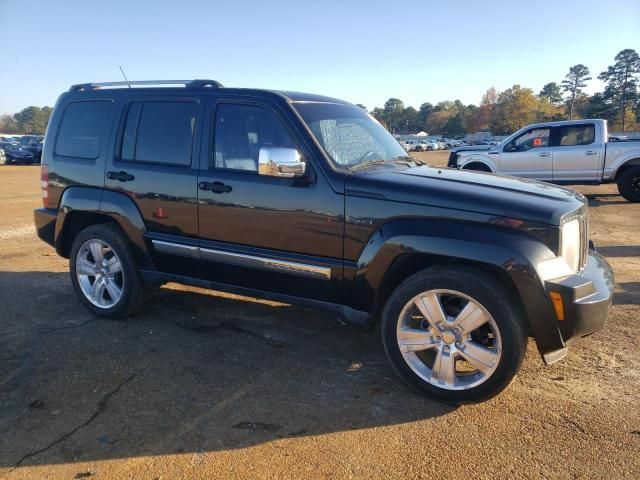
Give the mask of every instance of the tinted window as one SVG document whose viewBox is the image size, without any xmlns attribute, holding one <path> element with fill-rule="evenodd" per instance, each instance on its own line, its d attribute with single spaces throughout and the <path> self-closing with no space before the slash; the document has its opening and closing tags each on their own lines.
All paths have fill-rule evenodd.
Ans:
<svg viewBox="0 0 640 480">
<path fill-rule="evenodd" d="M 273 113 L 263 108 L 245 105 L 223 104 L 217 107 L 215 128 L 214 151 L 214 164 L 216 168 L 252 171 L 257 173 L 260 147 L 272 147 L 295 148 L 294 143 L 287 130 Z"/>
<path fill-rule="evenodd" d="M 122 160 L 187 166 L 191 165 L 191 155 L 197 107 L 195 102 L 153 102 L 133 102 L 129 108 L 122 139 L 121 156 Z"/>
<path fill-rule="evenodd" d="M 112 105 L 110 101 L 88 101 L 70 103 L 65 109 L 59 130 L 55 150 L 56 155 L 81 158 L 92 159 L 98 158 L 101 142 L 107 131 L 107 124 L 109 112 Z"/>
<path fill-rule="evenodd" d="M 524 133 L 510 143 L 505 147 L 505 151 L 517 152 L 521 152 L 529 150 L 533 148 L 546 147 L 549 145 L 550 128 L 541 128 L 539 129 L 534 129 Z"/>
<path fill-rule="evenodd" d="M 557 140 L 553 144 L 560 146 L 565 146 L 588 145 L 593 143 L 595 139 L 595 129 L 594 125 L 574 125 L 570 126 L 556 127 Z"/>
</svg>

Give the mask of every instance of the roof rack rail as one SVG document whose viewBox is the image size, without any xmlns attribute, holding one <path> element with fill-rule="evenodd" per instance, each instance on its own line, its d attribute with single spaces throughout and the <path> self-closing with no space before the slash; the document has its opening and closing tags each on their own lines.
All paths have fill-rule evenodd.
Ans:
<svg viewBox="0 0 640 480">
<path fill-rule="evenodd" d="M 81 91 L 94 90 L 112 87 L 126 87 L 156 85 L 184 85 L 185 88 L 202 88 L 207 87 L 216 88 L 220 88 L 224 87 L 221 83 L 214 80 L 202 79 L 196 79 L 192 80 L 158 80 L 136 81 L 124 81 L 110 82 L 90 83 L 78 84 L 72 85 L 69 91 Z"/>
</svg>

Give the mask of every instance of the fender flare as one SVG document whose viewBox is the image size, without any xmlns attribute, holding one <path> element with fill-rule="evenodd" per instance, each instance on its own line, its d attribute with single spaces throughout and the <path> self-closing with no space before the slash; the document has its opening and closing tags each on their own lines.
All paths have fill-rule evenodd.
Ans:
<svg viewBox="0 0 640 480">
<path fill-rule="evenodd" d="M 632 166 L 640 166 L 640 152 L 634 150 L 634 154 L 628 156 L 631 157 L 622 162 L 617 168 L 613 176 L 613 178 L 617 181 L 620 175 L 627 167 Z"/>
<path fill-rule="evenodd" d="M 565 347 L 551 302 L 536 269 L 538 262 L 556 256 L 539 240 L 525 232 L 495 224 L 476 224 L 469 222 L 437 219 L 429 220 L 401 219 L 384 224 L 369 240 L 358 259 L 356 271 L 347 294 L 353 308 L 374 313 L 379 306 L 379 293 L 385 277 L 396 261 L 406 255 L 427 258 L 427 266 L 459 263 L 486 268 L 494 272 L 498 270 L 511 284 L 523 308 L 531 332 L 541 354 L 552 352 Z"/>
<path fill-rule="evenodd" d="M 480 163 L 486 165 L 492 173 L 497 173 L 497 168 L 494 162 L 486 156 L 482 155 L 470 155 L 472 156 L 464 157 L 458 161 L 458 169 L 464 169 L 465 166 L 471 163 Z"/>
<path fill-rule="evenodd" d="M 64 243 L 65 231 L 73 212 L 83 212 L 101 215 L 109 218 L 119 225 L 131 243 L 137 260 L 141 268 L 154 268 L 144 237 L 147 230 L 143 218 L 134 201 L 125 194 L 91 187 L 71 186 L 64 191 L 59 204 L 54 236 L 56 251 L 62 255 Z"/>
</svg>

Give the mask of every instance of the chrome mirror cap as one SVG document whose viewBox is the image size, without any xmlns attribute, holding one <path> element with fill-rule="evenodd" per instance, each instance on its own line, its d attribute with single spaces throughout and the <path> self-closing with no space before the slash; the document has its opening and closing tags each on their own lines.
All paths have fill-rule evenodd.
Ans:
<svg viewBox="0 0 640 480">
<path fill-rule="evenodd" d="M 297 149 L 277 147 L 264 147 L 259 149 L 259 175 L 266 175 L 291 178 L 304 175 L 306 170 L 306 163 L 301 160 L 301 156 Z"/>
</svg>

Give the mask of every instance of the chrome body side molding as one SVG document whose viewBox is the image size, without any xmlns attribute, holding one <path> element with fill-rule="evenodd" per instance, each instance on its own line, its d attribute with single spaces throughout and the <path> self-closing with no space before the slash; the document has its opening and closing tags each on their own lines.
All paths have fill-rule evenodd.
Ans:
<svg viewBox="0 0 640 480">
<path fill-rule="evenodd" d="M 222 250 L 210 249 L 153 239 L 152 242 L 157 252 L 188 257 L 251 268 L 282 272 L 314 279 L 331 280 L 331 269 L 326 267 L 259 256 L 236 253 Z"/>
<path fill-rule="evenodd" d="M 153 239 L 152 241 L 153 245 L 157 252 L 162 253 L 183 256 L 194 258 L 200 258 L 199 247 L 195 246 L 186 245 L 169 242 Z"/>
</svg>

